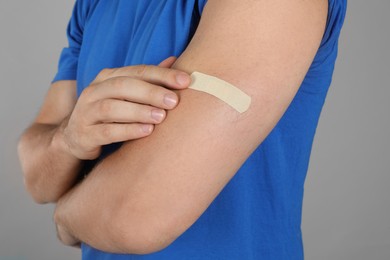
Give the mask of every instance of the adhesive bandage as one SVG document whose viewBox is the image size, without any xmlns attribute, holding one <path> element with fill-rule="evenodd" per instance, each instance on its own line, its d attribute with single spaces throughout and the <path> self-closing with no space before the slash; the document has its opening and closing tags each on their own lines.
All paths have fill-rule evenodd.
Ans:
<svg viewBox="0 0 390 260">
<path fill-rule="evenodd" d="M 240 113 L 245 112 L 249 108 L 251 101 L 251 97 L 238 88 L 225 81 L 222 80 L 216 77 L 201 73 L 196 71 L 191 74 L 192 81 L 189 88 L 207 93 L 214 96 L 223 101 Z"/>
</svg>

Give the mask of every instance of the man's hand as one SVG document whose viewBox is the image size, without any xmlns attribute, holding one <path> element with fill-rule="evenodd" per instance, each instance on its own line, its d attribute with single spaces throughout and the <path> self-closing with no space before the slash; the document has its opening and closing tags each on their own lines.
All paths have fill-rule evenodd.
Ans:
<svg viewBox="0 0 390 260">
<path fill-rule="evenodd" d="M 65 227 L 76 237 L 92 247 L 107 252 L 118 253 L 149 254 L 161 250 L 169 245 L 185 232 L 201 216 L 253 152 L 265 139 L 282 117 L 294 98 L 313 60 L 320 45 L 327 19 L 327 2 L 323 0 L 308 1 L 290 0 L 262 1 L 208 0 L 196 31 L 189 45 L 172 67 L 189 73 L 197 71 L 218 77 L 238 87 L 252 98 L 251 107 L 244 113 L 240 114 L 220 100 L 210 95 L 190 89 L 180 91 L 180 103 L 161 124 L 157 125 L 149 137 L 127 142 L 95 167 L 84 181 L 61 199 L 55 213 L 56 222 Z M 246 198 L 248 194 L 245 189 L 238 189 L 236 181 L 223 196 L 234 212 L 240 201 L 234 198 Z M 260 166 L 256 172 L 241 172 L 238 181 L 247 182 L 258 179 L 247 174 L 264 174 Z M 222 238 L 221 243 L 237 240 L 235 232 L 225 232 L 226 238 Z M 222 205 L 219 200 L 208 217 L 218 219 L 215 209 Z M 199 230 L 201 235 L 208 235 L 208 228 Z M 306 122 L 303 116 L 302 121 L 294 122 L 297 126 Z M 185 238 L 179 242 L 179 247 L 188 242 Z M 249 163 L 258 163 L 255 155 Z M 252 207 L 262 206 L 261 199 L 258 205 L 248 205 Z M 225 223 L 228 231 L 230 225 L 235 223 Z M 272 167 L 274 161 L 270 161 L 268 167 Z M 238 197 L 229 197 L 236 192 Z M 254 185 L 248 189 L 259 189 Z M 116 75 L 115 71 L 107 74 Z M 306 109 L 304 104 L 300 109 Z"/>
<path fill-rule="evenodd" d="M 154 124 L 159 124 L 166 118 L 166 110 L 174 109 L 178 102 L 178 95 L 170 89 L 183 89 L 189 86 L 190 78 L 188 74 L 169 68 L 176 59 L 171 57 L 161 63 L 159 67 L 142 65 L 103 70 L 96 78 L 82 93 L 70 117 L 66 122 L 63 131 L 63 137 L 72 154 L 80 160 L 89 160 L 97 158 L 100 154 L 102 146 L 112 143 L 126 141 L 145 137 L 152 133 Z"/>
<path fill-rule="evenodd" d="M 184 89 L 189 85 L 190 77 L 186 73 L 171 69 L 171 65 L 177 60 L 174 56 L 162 61 L 158 66 L 132 66 L 116 69 L 108 69 L 100 73 L 92 84 L 84 91 L 78 100 L 76 94 L 76 81 L 60 81 L 53 83 L 49 90 L 39 114 L 32 125 L 25 131 L 20 140 L 18 150 L 24 174 L 25 187 L 37 203 L 57 202 L 61 196 L 72 188 L 77 180 L 84 159 L 93 159 L 99 156 L 102 145 L 122 141 L 132 140 L 150 135 L 154 125 L 162 122 L 166 116 L 165 110 L 175 108 L 175 103 L 164 103 L 164 95 L 171 95 L 172 100 L 177 100 L 177 95 L 173 91 L 165 88 L 178 89 Z M 176 76 L 182 75 L 183 81 L 177 83 Z"/>
<path fill-rule="evenodd" d="M 158 67 L 142 65 L 103 70 L 81 95 L 70 117 L 64 121 L 65 126 L 63 130 L 65 140 L 74 156 L 80 159 L 94 159 L 100 155 L 101 146 L 109 143 L 132 140 L 144 137 L 152 133 L 153 125 L 161 123 L 166 118 L 166 111 L 174 108 L 178 103 L 178 97 L 176 93 L 166 88 L 183 89 L 189 86 L 190 78 L 188 74 L 168 68 L 175 62 L 177 58 L 171 57 L 162 62 Z M 55 222 L 59 240 L 66 245 L 80 247 L 80 241 L 72 235 L 70 231 Z M 57 204 L 61 204 L 61 199 Z"/>
</svg>

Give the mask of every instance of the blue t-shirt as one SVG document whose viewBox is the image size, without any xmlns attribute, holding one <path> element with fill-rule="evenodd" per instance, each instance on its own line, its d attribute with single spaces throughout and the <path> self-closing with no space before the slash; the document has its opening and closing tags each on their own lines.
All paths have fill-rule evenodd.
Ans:
<svg viewBox="0 0 390 260">
<path fill-rule="evenodd" d="M 167 248 L 149 255 L 124 255 L 105 253 L 83 244 L 82 249 L 83 259 L 151 259 L 155 260 L 228 259 L 290 260 L 303 259 L 303 247 L 301 229 L 301 220 L 304 185 L 312 144 L 318 121 L 331 81 L 338 49 L 338 39 L 346 11 L 346 0 L 329 0 L 329 8 L 327 26 L 320 48 L 300 88 L 284 115 L 269 135 L 251 155 L 228 184 L 196 222 Z M 78 95 L 82 92 L 103 68 L 142 64 L 157 64 L 169 56 L 179 56 L 184 51 L 195 31 L 207 0 L 77 0 L 68 28 L 69 48 L 64 48 L 60 58 L 58 72 L 53 80 L 77 80 Z"/>
</svg>

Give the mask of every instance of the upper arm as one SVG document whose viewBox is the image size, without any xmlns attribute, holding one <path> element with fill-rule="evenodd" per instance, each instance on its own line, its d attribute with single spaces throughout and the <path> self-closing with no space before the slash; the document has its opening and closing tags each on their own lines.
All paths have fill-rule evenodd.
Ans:
<svg viewBox="0 0 390 260">
<path fill-rule="evenodd" d="M 317 51 L 324 31 L 327 11 L 327 2 L 323 0 L 304 1 L 300 0 L 279 0 L 275 1 L 257 0 L 209 0 L 204 9 L 198 29 L 188 47 L 174 65 L 175 68 L 190 72 L 197 71 L 218 77 L 240 88 L 252 98 L 251 107 L 244 113 L 240 114 L 224 103 L 210 95 L 190 89 L 179 91 L 180 102 L 177 108 L 169 112 L 165 121 L 155 127 L 154 133 L 149 137 L 125 143 L 121 149 L 103 161 L 95 170 L 94 174 L 98 174 L 100 178 L 86 178 L 86 184 L 96 182 L 104 183 L 104 188 L 112 194 L 111 198 L 102 197 L 100 203 L 116 201 L 120 209 L 113 222 L 118 224 L 129 242 L 139 239 L 139 231 L 143 227 L 151 232 L 157 232 L 159 244 L 151 251 L 160 249 L 170 243 L 190 226 L 199 217 L 241 166 L 255 148 L 262 142 L 279 120 L 295 95 Z M 104 175 L 98 173 L 106 168 L 110 170 Z M 99 194 L 108 194 L 103 190 L 99 190 Z"/>
<path fill-rule="evenodd" d="M 86 21 L 88 17 L 89 10 L 92 8 L 91 3 L 92 1 L 79 0 L 75 2 L 70 20 L 67 27 L 67 34 L 68 46 L 63 49 L 60 56 L 58 66 L 58 70 L 55 76 L 52 84 L 46 96 L 42 107 L 39 114 L 35 120 L 35 123 L 58 125 L 63 119 L 71 114 L 77 100 L 77 92 L 76 85 L 78 61 L 83 39 L 83 33 Z"/>
<path fill-rule="evenodd" d="M 76 94 L 76 80 L 62 80 L 53 83 L 50 87 L 47 93 L 42 106 L 40 110 L 38 115 L 35 120 L 34 123 L 55 125 L 59 125 L 63 119 L 70 115 L 75 105 L 77 99 Z"/>
</svg>

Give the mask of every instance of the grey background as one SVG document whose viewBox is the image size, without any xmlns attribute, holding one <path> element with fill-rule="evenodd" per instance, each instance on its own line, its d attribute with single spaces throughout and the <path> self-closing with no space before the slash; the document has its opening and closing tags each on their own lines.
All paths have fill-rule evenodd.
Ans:
<svg viewBox="0 0 390 260">
<path fill-rule="evenodd" d="M 388 79 L 390 72 L 390 19 L 388 15 L 390 4 L 389 0 L 350 0 L 347 17 L 340 41 L 340 52 L 332 86 L 331 85 L 316 134 L 306 183 L 302 226 L 306 259 L 332 259 L 375 260 L 390 259 L 390 123 L 390 91 Z M 52 221 L 53 205 L 35 205 L 24 190 L 21 172 L 16 155 L 16 144 L 19 135 L 36 114 L 56 70 L 57 61 L 61 48 L 66 44 L 65 29 L 74 1 L 51 1 L 47 0 L 25 1 L 0 0 L 0 78 L 1 82 L 0 111 L 0 260 L 8 259 L 57 260 L 80 259 L 79 250 L 64 247 L 57 242 Z"/>
</svg>

